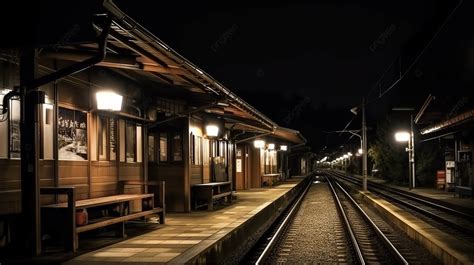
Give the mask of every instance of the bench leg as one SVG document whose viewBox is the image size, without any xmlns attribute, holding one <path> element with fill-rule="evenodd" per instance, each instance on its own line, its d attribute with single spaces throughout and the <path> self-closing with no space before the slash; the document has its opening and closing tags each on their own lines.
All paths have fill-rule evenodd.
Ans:
<svg viewBox="0 0 474 265">
<path fill-rule="evenodd" d="M 122 222 L 117 224 L 116 236 L 120 238 L 124 238 L 126 237 L 125 230 L 125 222 Z"/>
<path fill-rule="evenodd" d="M 208 210 L 213 210 L 213 201 L 212 197 L 208 199 Z"/>
<path fill-rule="evenodd" d="M 164 211 L 163 211 L 159 213 L 160 223 L 161 224 L 165 224 L 165 215 Z"/>
</svg>

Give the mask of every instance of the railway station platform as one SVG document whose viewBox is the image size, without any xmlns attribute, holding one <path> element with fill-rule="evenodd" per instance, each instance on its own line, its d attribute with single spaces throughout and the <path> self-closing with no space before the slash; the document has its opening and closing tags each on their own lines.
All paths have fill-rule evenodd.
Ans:
<svg viewBox="0 0 474 265">
<path fill-rule="evenodd" d="M 447 225 L 443 229 L 427 222 L 401 208 L 370 192 L 364 192 L 359 190 L 358 193 L 363 200 L 374 209 L 376 209 L 385 219 L 390 221 L 414 240 L 426 248 L 444 264 L 474 264 L 474 246 L 469 235 L 460 234 L 453 230 L 449 230 Z M 446 205 L 450 208 L 456 209 L 468 214 L 472 213 L 474 200 L 465 198 L 456 197 L 454 193 L 428 188 L 417 188 L 410 191 L 407 188 L 387 183 L 379 178 L 368 177 L 368 181 L 384 184 L 392 188 L 410 192 L 413 195 L 422 196 L 427 200 Z M 361 176 L 350 174 L 353 176 L 361 178 Z M 344 173 L 342 170 L 338 172 Z"/>
<path fill-rule="evenodd" d="M 380 178 L 368 176 L 368 180 L 376 183 L 380 183 L 388 186 L 394 188 L 408 192 L 434 200 L 450 206 L 454 206 L 459 210 L 466 212 L 474 216 L 474 200 L 470 198 L 462 198 L 458 196 L 455 192 L 449 192 L 443 189 L 438 189 L 434 188 L 424 187 L 415 188 L 411 190 L 407 187 L 396 185 L 390 183 L 386 183 L 386 181 Z M 358 175 L 353 175 L 357 177 L 362 178 L 362 176 Z"/>
<path fill-rule="evenodd" d="M 65 264 L 132 264 L 197 263 L 205 263 L 206 261 L 237 262 L 242 256 L 290 203 L 304 186 L 306 177 L 293 177 L 276 186 L 242 191 L 234 193 L 237 199 L 225 207 L 220 207 L 213 211 L 200 210 L 189 213 L 167 213 L 166 224 L 160 226 L 155 230 L 76 257 L 66 262 Z"/>
</svg>

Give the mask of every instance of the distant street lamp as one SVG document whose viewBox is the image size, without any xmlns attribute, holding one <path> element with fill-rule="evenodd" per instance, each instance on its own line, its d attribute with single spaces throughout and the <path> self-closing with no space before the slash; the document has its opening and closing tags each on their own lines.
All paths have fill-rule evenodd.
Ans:
<svg viewBox="0 0 474 265">
<path fill-rule="evenodd" d="M 395 133 L 395 140 L 398 142 L 407 142 L 409 147 L 405 148 L 409 155 L 409 188 L 410 190 L 415 187 L 415 174 L 414 155 L 414 151 L 413 134 L 405 131 L 401 132 L 399 132 Z"/>
<path fill-rule="evenodd" d="M 397 142 L 408 142 L 410 139 L 410 133 L 408 132 L 402 131 L 404 132 L 399 132 L 395 133 L 395 138 Z"/>
<path fill-rule="evenodd" d="M 415 155 L 414 128 L 414 118 L 412 113 L 410 116 L 410 132 L 400 132 L 395 134 L 395 139 L 398 141 L 404 142 L 408 142 L 408 148 L 406 148 L 407 153 L 408 151 L 409 157 L 409 188 L 410 190 L 414 188 L 415 188 L 416 179 L 415 162 Z M 406 111 L 411 112 L 413 113 L 415 109 L 413 108 L 392 108 L 393 111 Z"/>
</svg>

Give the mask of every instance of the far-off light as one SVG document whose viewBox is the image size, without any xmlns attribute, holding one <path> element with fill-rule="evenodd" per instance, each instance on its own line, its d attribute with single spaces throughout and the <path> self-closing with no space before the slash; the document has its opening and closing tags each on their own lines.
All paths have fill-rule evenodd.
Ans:
<svg viewBox="0 0 474 265">
<path fill-rule="evenodd" d="M 275 144 L 271 143 L 268 144 L 268 149 L 270 150 L 274 150 L 275 148 Z"/>
<path fill-rule="evenodd" d="M 210 137 L 217 137 L 219 132 L 219 127 L 216 125 L 207 125 L 205 129 L 206 129 L 206 135 Z"/>
<path fill-rule="evenodd" d="M 265 141 L 261 140 L 254 140 L 254 147 L 257 148 L 264 148 L 265 146 Z"/>
<path fill-rule="evenodd" d="M 348 152 L 347 154 L 349 157 L 353 155 L 351 152 Z"/>
<path fill-rule="evenodd" d="M 122 104 L 123 96 L 111 91 L 100 91 L 96 93 L 97 107 L 97 109 L 101 110 L 116 111 L 120 111 L 122 108 Z"/>
<path fill-rule="evenodd" d="M 288 148 L 287 145 L 280 145 L 280 151 L 287 151 Z"/>
<path fill-rule="evenodd" d="M 359 149 L 358 150 L 358 154 L 363 154 L 363 150 L 361 148 Z"/>
<path fill-rule="evenodd" d="M 406 132 L 399 132 L 395 133 L 395 140 L 399 142 L 408 142 L 410 138 L 410 133 Z"/>
</svg>

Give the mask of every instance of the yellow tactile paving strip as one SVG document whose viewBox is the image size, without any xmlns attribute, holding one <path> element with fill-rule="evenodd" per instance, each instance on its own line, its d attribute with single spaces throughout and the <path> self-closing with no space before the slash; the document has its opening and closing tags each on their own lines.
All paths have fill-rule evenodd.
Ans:
<svg viewBox="0 0 474 265">
<path fill-rule="evenodd" d="M 187 255 L 186 251 L 192 251 L 196 249 L 205 249 L 219 240 L 274 201 L 292 189 L 302 179 L 295 179 L 275 187 L 236 192 L 237 200 L 230 205 L 216 211 L 197 211 L 189 213 L 177 214 L 170 213 L 166 215 L 166 224 L 153 231 L 95 251 L 87 253 L 70 260 L 65 264 L 88 264 L 95 263 L 99 264 L 109 263 L 132 264 L 141 263 L 154 264 L 167 263 L 181 255 Z"/>
</svg>

